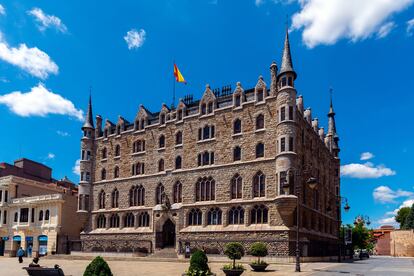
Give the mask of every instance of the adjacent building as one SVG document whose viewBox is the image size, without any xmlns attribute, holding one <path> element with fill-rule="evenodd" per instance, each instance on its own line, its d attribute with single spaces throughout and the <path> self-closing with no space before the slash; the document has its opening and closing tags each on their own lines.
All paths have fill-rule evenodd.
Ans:
<svg viewBox="0 0 414 276">
<path fill-rule="evenodd" d="M 391 244 L 390 246 L 391 240 L 391 233 L 396 229 L 391 225 L 383 225 L 379 228 L 373 230 L 373 237 L 375 240 L 375 246 L 374 251 L 376 255 L 390 255 L 391 253 Z"/>
<path fill-rule="evenodd" d="M 253 242 L 262 241 L 267 243 L 271 255 L 284 256 L 294 255 L 297 226 L 300 231 L 300 246 L 302 256 L 321 256 L 336 255 L 339 247 L 338 232 L 340 221 L 340 167 L 338 138 L 335 122 L 335 114 L 331 100 L 328 116 L 329 125 L 327 131 L 320 127 L 310 108 L 304 108 L 304 101 L 295 88 L 296 74 L 292 61 L 288 33 L 286 34 L 280 70 L 274 61 L 270 66 L 270 78 L 268 84 L 261 75 L 254 88 L 244 89 L 239 81 L 235 88 L 212 89 L 207 85 L 201 99 L 195 101 L 191 95 L 181 99 L 175 108 L 163 104 L 158 112 L 152 112 L 140 104 L 136 117 L 129 121 L 120 116 L 116 122 L 104 121 L 99 114 L 93 122 L 91 98 L 89 104 L 86 119 L 82 129 L 78 212 L 86 222 L 81 237 L 83 251 L 127 252 L 153 252 L 166 247 L 173 247 L 180 255 L 186 246 L 203 248 L 209 253 L 222 253 L 225 242 L 238 241 L 247 247 Z M 310 188 L 307 181 L 315 177 L 318 183 L 315 189 Z M 296 206 L 298 200 L 300 205 L 299 220 L 296 219 Z"/>
<path fill-rule="evenodd" d="M 0 255 L 14 256 L 19 246 L 26 250 L 31 247 L 33 254 L 42 255 L 60 253 L 67 253 L 69 242 L 75 240 L 79 240 L 82 224 L 76 217 L 77 203 L 77 186 L 65 178 L 61 180 L 52 179 L 52 171 L 48 166 L 26 159 L 20 159 L 15 161 L 13 165 L 0 162 Z"/>
</svg>

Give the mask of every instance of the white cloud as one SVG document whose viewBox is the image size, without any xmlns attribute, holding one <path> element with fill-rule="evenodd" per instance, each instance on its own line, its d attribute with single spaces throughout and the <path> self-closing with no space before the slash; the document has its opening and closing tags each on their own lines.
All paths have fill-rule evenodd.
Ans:
<svg viewBox="0 0 414 276">
<path fill-rule="evenodd" d="M 138 31 L 135 29 L 131 29 L 131 30 L 127 32 L 127 33 L 124 37 L 124 39 L 126 42 L 128 46 L 128 49 L 136 49 L 142 46 L 146 38 L 146 34 L 145 30 L 141 29 Z"/>
<path fill-rule="evenodd" d="M 303 29 L 302 38 L 304 42 L 310 49 L 320 44 L 330 45 L 335 43 L 340 39 L 345 38 L 355 42 L 356 41 L 368 38 L 374 34 L 380 35 L 381 26 L 385 31 L 384 22 L 393 15 L 405 9 L 414 3 L 414 0 L 367 0 L 363 1 L 359 0 L 298 0 L 300 7 L 300 11 L 294 14 L 292 18 L 292 29 L 296 30 Z"/>
<path fill-rule="evenodd" d="M 394 216 L 392 217 L 385 218 L 378 220 L 379 225 L 380 224 L 395 225 L 398 223 L 395 221 L 395 217 Z"/>
<path fill-rule="evenodd" d="M 4 6 L 0 4 L 0 15 L 5 15 L 6 13 Z"/>
<path fill-rule="evenodd" d="M 413 35 L 414 29 L 414 18 L 410 20 L 409 20 L 406 22 L 407 26 L 406 31 L 409 36 Z"/>
<path fill-rule="evenodd" d="M 75 108 L 74 104 L 60 95 L 48 90 L 41 82 L 36 86 L 31 88 L 31 91 L 24 93 L 25 92 L 15 91 L 4 95 L 0 95 L 0 103 L 5 105 L 14 113 L 22 117 L 37 116 L 41 116 L 43 117 L 49 114 L 55 114 L 72 116 L 80 120 L 83 120 L 83 111 Z"/>
<path fill-rule="evenodd" d="M 393 22 L 388 22 L 381 26 L 377 34 L 378 39 L 379 38 L 383 38 L 387 36 L 396 26 L 397 25 Z"/>
<path fill-rule="evenodd" d="M 58 31 L 65 33 L 67 32 L 67 28 L 63 23 L 60 18 L 57 17 L 53 15 L 49 15 L 44 13 L 40 8 L 34 8 L 26 13 L 30 14 L 29 15 L 33 16 L 38 24 L 38 29 L 43 32 L 44 31 L 48 28 L 54 28 Z"/>
<path fill-rule="evenodd" d="M 80 159 L 76 160 L 75 164 L 72 168 L 72 172 L 77 175 L 80 175 Z"/>
<path fill-rule="evenodd" d="M 42 79 L 46 79 L 49 74 L 58 74 L 58 67 L 55 63 L 47 54 L 36 47 L 30 48 L 27 47 L 26 44 L 20 44 L 18 48 L 14 47 L 10 47 L 4 39 L 2 33 L 0 33 L 0 59 L 18 67 L 34 76 L 38 77 Z"/>
<path fill-rule="evenodd" d="M 406 191 L 399 189 L 395 191 L 390 188 L 391 187 L 385 186 L 380 186 L 376 188 L 375 188 L 373 192 L 373 196 L 376 201 L 383 203 L 395 203 L 396 198 L 406 197 L 410 197 L 414 195 L 414 193 L 412 192 Z"/>
<path fill-rule="evenodd" d="M 357 163 L 353 163 L 341 166 L 341 176 L 363 179 L 366 178 L 379 178 L 385 176 L 391 176 L 396 174 L 396 172 L 391 169 L 381 165 L 374 166 L 372 163 L 368 162 L 363 164 Z"/>
<path fill-rule="evenodd" d="M 384 218 L 379 220 L 378 221 L 379 224 L 390 224 L 395 226 L 397 227 L 400 225 L 395 221 L 395 217 L 400 209 L 404 207 L 411 207 L 414 203 L 414 199 L 406 199 L 399 207 L 392 211 L 386 212 Z"/>
<path fill-rule="evenodd" d="M 375 155 L 370 152 L 363 152 L 360 157 L 360 160 L 368 160 L 373 158 L 374 156 Z"/>
<path fill-rule="evenodd" d="M 47 158 L 48 159 L 54 159 L 55 158 L 55 154 L 53 153 L 48 153 Z"/>
<path fill-rule="evenodd" d="M 67 132 L 58 130 L 58 131 L 55 132 L 60 136 L 65 137 L 67 137 L 71 135 Z"/>
</svg>

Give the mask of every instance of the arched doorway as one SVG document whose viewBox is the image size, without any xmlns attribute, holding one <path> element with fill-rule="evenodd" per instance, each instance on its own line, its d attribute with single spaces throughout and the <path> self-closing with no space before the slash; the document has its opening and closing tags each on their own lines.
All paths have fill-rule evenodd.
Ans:
<svg viewBox="0 0 414 276">
<path fill-rule="evenodd" d="M 170 220 L 172 219 L 167 219 L 164 224 L 162 230 L 162 248 L 169 247 L 174 247 L 175 245 L 175 224 Z"/>
</svg>

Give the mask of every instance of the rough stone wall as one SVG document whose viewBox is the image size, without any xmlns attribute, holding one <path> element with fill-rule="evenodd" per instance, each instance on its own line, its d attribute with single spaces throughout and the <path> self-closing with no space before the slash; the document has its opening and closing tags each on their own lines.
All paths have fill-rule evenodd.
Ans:
<svg viewBox="0 0 414 276">
<path fill-rule="evenodd" d="M 414 257 L 414 230 L 396 230 L 391 232 L 391 245 L 390 243 L 391 251 L 391 255 L 394 256 Z"/>
</svg>

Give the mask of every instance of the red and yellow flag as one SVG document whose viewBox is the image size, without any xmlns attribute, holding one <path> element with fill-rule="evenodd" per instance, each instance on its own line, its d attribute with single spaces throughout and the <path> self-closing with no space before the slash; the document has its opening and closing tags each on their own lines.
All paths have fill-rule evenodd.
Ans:
<svg viewBox="0 0 414 276">
<path fill-rule="evenodd" d="M 187 83 L 184 78 L 180 71 L 179 70 L 176 64 L 174 62 L 174 75 L 177 82 L 184 82 L 185 84 Z"/>
</svg>

